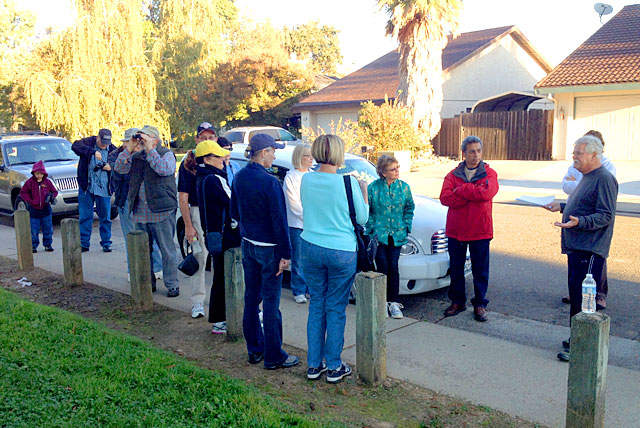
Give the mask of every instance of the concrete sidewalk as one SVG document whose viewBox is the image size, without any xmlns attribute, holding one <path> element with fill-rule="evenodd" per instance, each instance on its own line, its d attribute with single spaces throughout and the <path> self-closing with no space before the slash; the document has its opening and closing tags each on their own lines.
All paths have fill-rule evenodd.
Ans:
<svg viewBox="0 0 640 428">
<path fill-rule="evenodd" d="M 477 325 L 475 333 L 438 324 L 434 324 L 407 318 L 400 320 L 389 319 L 387 323 L 387 361 L 388 375 L 445 394 L 497 409 L 512 415 L 553 427 L 564 427 L 568 365 L 555 360 L 555 351 L 537 346 L 541 337 L 558 343 L 568 336 L 568 328 L 510 317 L 491 312 L 489 322 Z M 607 382 L 606 421 L 607 427 L 626 428 L 640 427 L 640 371 L 613 365 L 616 360 L 622 365 L 633 367 L 634 355 L 636 363 L 640 356 L 640 347 L 638 342 L 612 337 Z M 124 242 L 116 219 L 113 234 L 113 252 L 108 254 L 94 250 L 82 254 L 85 281 L 129 294 L 126 269 Z M 281 305 L 285 343 L 306 350 L 306 328 L 307 306 L 294 303 L 289 290 L 283 290 Z M 162 282 L 158 282 L 158 291 L 154 295 L 154 302 L 185 312 L 185 318 L 191 309 L 190 292 L 181 276 L 181 296 L 169 300 Z M 35 266 L 58 273 L 63 273 L 61 241 L 57 226 L 54 235 L 54 253 L 34 253 Z M 355 364 L 355 307 L 350 305 L 347 312 L 347 324 L 343 357 L 349 364 Z M 6 243 L 0 250 L 0 255 L 16 259 L 15 232 L 11 226 L 0 226 L 0 241 Z M 509 335 L 524 339 L 521 343 L 488 336 L 482 333 L 491 329 L 505 329 Z M 471 310 L 456 317 L 443 320 L 442 324 L 454 325 L 465 317 L 471 317 Z M 97 228 L 93 232 L 92 248 L 99 250 Z M 194 328 L 211 328 L 204 320 L 194 323 Z M 211 274 L 207 272 L 207 284 L 211 284 Z"/>
</svg>

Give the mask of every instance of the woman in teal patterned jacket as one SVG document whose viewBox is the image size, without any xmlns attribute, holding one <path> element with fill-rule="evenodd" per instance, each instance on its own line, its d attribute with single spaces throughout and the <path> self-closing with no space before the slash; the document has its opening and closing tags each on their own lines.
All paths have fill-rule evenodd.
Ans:
<svg viewBox="0 0 640 428">
<path fill-rule="evenodd" d="M 396 158 L 389 155 L 381 155 L 377 163 L 377 172 L 380 178 L 368 185 L 369 219 L 366 226 L 367 233 L 372 236 L 377 235 L 379 240 L 379 245 L 376 257 L 376 265 L 377 271 L 387 275 L 387 308 L 392 318 L 399 319 L 404 317 L 401 311 L 403 307 L 398 301 L 399 289 L 399 272 L 398 264 L 401 247 L 407 243 L 407 236 L 411 231 L 413 217 L 415 208 L 409 184 L 399 179 L 399 166 Z"/>
</svg>

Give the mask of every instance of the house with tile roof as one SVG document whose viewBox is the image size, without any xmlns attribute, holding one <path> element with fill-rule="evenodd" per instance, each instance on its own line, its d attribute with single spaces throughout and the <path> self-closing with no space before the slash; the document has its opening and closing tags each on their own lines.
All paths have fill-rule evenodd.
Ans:
<svg viewBox="0 0 640 428">
<path fill-rule="evenodd" d="M 507 26 L 492 29 L 463 33 L 454 39 L 450 37 L 442 56 L 444 98 L 441 113 L 442 118 L 448 118 L 472 108 L 477 101 L 510 91 L 521 91 L 533 93 L 533 86 L 553 68 L 516 26 Z M 340 119 L 357 121 L 359 111 L 362 103 L 370 100 L 380 104 L 386 98 L 395 99 L 399 81 L 399 53 L 394 50 L 301 101 L 293 107 L 293 112 L 301 112 L 301 126 L 315 129 L 319 126 L 329 132 L 331 122 L 337 123 Z"/>
<path fill-rule="evenodd" d="M 613 160 L 640 160 L 640 4 L 626 6 L 534 86 L 536 94 L 552 96 L 556 104 L 555 113 L 553 157 L 557 159 L 570 159 L 574 141 L 590 129 L 598 130 L 604 135 L 606 156 Z"/>
</svg>

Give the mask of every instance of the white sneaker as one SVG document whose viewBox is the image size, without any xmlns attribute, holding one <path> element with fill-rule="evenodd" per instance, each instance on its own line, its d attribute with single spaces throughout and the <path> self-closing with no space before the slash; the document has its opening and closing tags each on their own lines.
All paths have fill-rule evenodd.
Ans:
<svg viewBox="0 0 640 428">
<path fill-rule="evenodd" d="M 205 312 L 203 306 L 203 304 L 199 303 L 197 303 L 192 305 L 192 308 L 191 315 L 193 319 L 205 316 Z"/>
<path fill-rule="evenodd" d="M 156 280 L 163 280 L 163 272 L 161 271 L 157 272 L 154 272 L 154 273 Z"/>
<path fill-rule="evenodd" d="M 127 276 L 128 282 L 130 282 L 130 273 L 128 273 Z"/>
<path fill-rule="evenodd" d="M 388 308 L 388 312 L 392 318 L 397 319 L 402 319 L 403 315 L 401 309 L 405 307 L 401 304 L 396 302 L 388 302 L 387 305 Z"/>
<path fill-rule="evenodd" d="M 302 304 L 307 303 L 307 299 L 304 294 L 299 294 L 301 295 L 295 295 L 294 298 L 295 302 L 299 304 Z"/>
<path fill-rule="evenodd" d="M 215 334 L 223 334 L 227 333 L 227 325 L 226 321 L 221 321 L 223 322 L 219 322 L 213 323 L 212 329 L 212 333 Z"/>
<path fill-rule="evenodd" d="M 260 326 L 262 330 L 264 329 L 263 324 L 263 312 L 261 311 L 259 311 L 259 316 Z"/>
</svg>

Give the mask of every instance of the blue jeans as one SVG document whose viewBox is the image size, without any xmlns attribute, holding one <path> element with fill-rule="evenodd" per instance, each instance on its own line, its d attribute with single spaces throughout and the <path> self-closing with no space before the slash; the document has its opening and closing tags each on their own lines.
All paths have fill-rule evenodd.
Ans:
<svg viewBox="0 0 640 428">
<path fill-rule="evenodd" d="M 282 317 L 279 307 L 281 292 L 282 275 L 277 275 L 280 259 L 276 257 L 275 247 L 257 246 L 243 239 L 242 244 L 244 277 L 245 281 L 245 304 L 243 318 L 243 331 L 247 346 L 248 353 L 258 355 L 264 353 L 264 367 L 276 366 L 285 361 L 288 355 L 282 348 L 283 339 L 282 328 Z M 259 304 L 263 302 L 263 329 L 260 328 L 259 313 Z"/>
<path fill-rule="evenodd" d="M 52 215 L 50 214 L 47 216 L 42 218 L 38 218 L 30 217 L 30 223 L 32 242 L 32 248 L 37 249 L 39 242 L 39 232 L 42 227 L 43 241 L 43 245 L 46 247 L 50 247 L 52 244 L 53 234 L 52 219 Z"/>
<path fill-rule="evenodd" d="M 448 296 L 452 303 L 464 305 L 466 302 L 466 291 L 464 271 L 464 267 L 466 260 L 467 247 L 468 247 L 471 258 L 474 287 L 474 298 L 470 300 L 474 307 L 480 306 L 485 308 L 490 301 L 485 298 L 488 288 L 490 253 L 490 239 L 471 241 L 459 241 L 450 237 L 448 239 L 448 250 L 450 258 L 450 277 L 451 281 L 449 289 Z"/>
<path fill-rule="evenodd" d="M 308 290 L 306 284 L 301 264 L 301 237 L 302 229 L 291 227 L 289 227 L 289 232 L 292 250 L 291 269 L 291 288 L 294 296 L 306 294 Z"/>
<path fill-rule="evenodd" d="M 309 312 L 307 326 L 308 354 L 308 367 L 313 368 L 321 367 L 324 358 L 329 370 L 336 370 L 342 365 L 341 354 L 344 343 L 344 333 L 346 321 L 346 309 L 349 299 L 349 294 L 355 277 L 357 258 L 356 252 L 329 249 L 312 244 L 302 239 L 302 264 L 310 294 Z"/>
<path fill-rule="evenodd" d="M 162 221 L 157 223 L 135 223 L 135 229 L 147 232 L 149 240 L 149 250 L 150 256 L 153 252 L 153 241 L 157 242 L 159 248 L 162 256 L 162 263 L 163 281 L 167 289 L 172 290 L 179 288 L 177 272 L 178 261 L 176 245 L 174 239 L 176 233 L 175 210 L 172 214 Z M 151 277 L 152 285 L 155 286 L 156 281 L 152 262 L 151 265 Z"/>
<path fill-rule="evenodd" d="M 132 216 L 128 209 L 128 201 L 126 201 L 124 207 L 118 207 L 118 215 L 120 219 L 121 228 L 125 239 L 125 250 L 127 254 L 127 270 L 129 273 L 129 265 L 127 241 L 127 234 L 133 230 L 134 228 Z M 159 248 L 157 242 L 153 240 L 152 263 L 153 271 L 158 272 L 162 271 L 162 261 Z"/>
<path fill-rule="evenodd" d="M 80 228 L 81 247 L 90 248 L 90 241 L 92 229 L 94 205 L 99 218 L 99 230 L 101 239 L 100 244 L 102 247 L 111 246 L 111 221 L 110 216 L 111 200 L 110 196 L 105 197 L 92 194 L 79 188 L 78 193 L 79 224 Z"/>
</svg>

